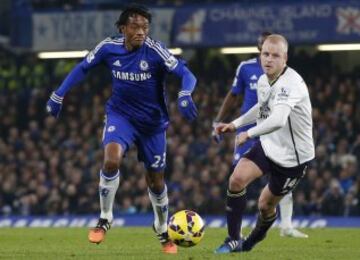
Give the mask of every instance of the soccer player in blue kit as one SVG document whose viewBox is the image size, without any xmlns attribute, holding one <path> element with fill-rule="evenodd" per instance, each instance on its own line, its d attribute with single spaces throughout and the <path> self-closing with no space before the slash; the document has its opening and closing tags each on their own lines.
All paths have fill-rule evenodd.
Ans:
<svg viewBox="0 0 360 260">
<path fill-rule="evenodd" d="M 178 107 L 182 115 L 190 122 L 197 117 L 197 110 L 191 96 L 196 84 L 196 78 L 180 59 L 175 58 L 161 43 L 148 37 L 150 23 L 152 17 L 147 8 L 136 5 L 130 5 L 123 10 L 116 24 L 122 36 L 106 39 L 97 45 L 69 74 L 58 89 L 53 92 L 47 103 L 47 111 L 55 117 L 59 116 L 65 94 L 77 83 L 83 80 L 89 70 L 101 63 L 105 64 L 111 72 L 112 78 L 112 94 L 106 105 L 106 120 L 103 139 L 104 155 L 103 167 L 100 171 L 100 178 L 99 189 L 101 213 L 97 226 L 89 231 L 88 240 L 93 243 L 101 243 L 105 238 L 106 232 L 110 229 L 113 218 L 113 204 L 116 192 L 118 188 L 121 174 L 119 168 L 124 156 L 131 145 L 135 144 L 138 149 L 138 158 L 145 164 L 149 196 L 154 212 L 154 219 L 153 228 L 161 243 L 163 252 L 171 254 L 177 253 L 177 247 L 169 240 L 167 230 L 168 206 L 167 188 L 164 179 L 164 169 L 166 165 L 166 132 L 169 122 L 164 80 L 167 73 L 173 73 L 181 79 L 181 89 L 178 94 Z"/>
<path fill-rule="evenodd" d="M 241 115 L 244 114 L 254 106 L 258 101 L 256 90 L 257 88 L 257 82 L 260 76 L 264 74 L 259 58 L 253 58 L 248 60 L 241 62 L 237 69 L 233 84 L 231 89 L 228 93 L 214 121 L 213 126 L 215 128 L 219 122 L 223 121 L 233 107 L 234 109 L 238 102 L 238 96 L 242 94 L 242 105 L 240 111 Z M 292 193 L 290 192 L 279 203 L 281 218 L 280 231 L 280 235 L 289 237 L 306 238 L 307 235 L 294 228 L 291 221 L 293 208 L 293 204 Z M 229 191 L 227 194 L 227 208 L 228 235 L 238 241 L 241 230 L 241 225 L 239 219 L 232 217 L 235 216 L 228 211 L 231 207 L 231 201 L 234 196 Z M 250 149 L 257 140 L 258 139 L 254 138 L 250 139 L 241 146 L 235 145 L 232 167 L 235 168 L 244 153 Z M 263 43 L 267 36 L 272 34 L 269 32 L 263 32 L 258 39 L 258 48 L 260 51 Z M 252 128 L 256 124 L 250 124 L 237 129 L 237 134 Z M 213 138 L 218 142 L 222 138 L 213 131 Z"/>
</svg>

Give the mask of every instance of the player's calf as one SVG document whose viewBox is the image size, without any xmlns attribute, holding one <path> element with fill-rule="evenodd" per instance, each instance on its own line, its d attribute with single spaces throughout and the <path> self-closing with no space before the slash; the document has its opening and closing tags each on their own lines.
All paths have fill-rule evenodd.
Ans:
<svg viewBox="0 0 360 260">
<path fill-rule="evenodd" d="M 267 218 L 264 218 L 260 215 L 258 216 L 255 228 L 251 231 L 250 235 L 246 238 L 242 245 L 242 251 L 250 251 L 254 246 L 265 238 L 267 232 L 272 225 L 275 221 L 277 217 L 277 216 L 276 212 L 274 215 Z"/>
</svg>

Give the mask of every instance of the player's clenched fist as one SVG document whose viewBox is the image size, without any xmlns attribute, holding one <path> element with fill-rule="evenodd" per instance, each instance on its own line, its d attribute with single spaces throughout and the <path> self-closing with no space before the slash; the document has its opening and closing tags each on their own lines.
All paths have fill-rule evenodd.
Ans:
<svg viewBox="0 0 360 260">
<path fill-rule="evenodd" d="M 181 113 L 188 121 L 192 121 L 197 117 L 198 113 L 197 109 L 191 97 L 191 95 L 182 95 L 184 96 L 179 96 L 178 101 L 178 108 Z"/>
<path fill-rule="evenodd" d="M 57 118 L 58 118 L 61 110 L 62 106 L 63 97 L 57 95 L 54 91 L 47 102 L 46 107 L 47 112 L 53 116 Z"/>
</svg>

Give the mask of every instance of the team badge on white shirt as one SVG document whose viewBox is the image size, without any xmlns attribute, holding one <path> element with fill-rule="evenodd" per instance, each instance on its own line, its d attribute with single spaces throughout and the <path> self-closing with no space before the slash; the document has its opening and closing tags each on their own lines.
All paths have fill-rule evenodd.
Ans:
<svg viewBox="0 0 360 260">
<path fill-rule="evenodd" d="M 259 79 L 257 92 L 258 96 L 259 110 L 257 118 L 257 124 L 259 124 L 271 115 L 274 108 L 277 104 L 284 104 L 290 107 L 291 111 L 285 126 L 273 132 L 260 136 L 261 143 L 266 155 L 274 162 L 284 167 L 294 167 L 302 163 L 309 161 L 314 158 L 314 145 L 312 133 L 312 108 L 307 87 L 300 75 L 294 70 L 288 67 L 284 73 L 270 86 L 266 74 L 262 75 Z"/>
</svg>

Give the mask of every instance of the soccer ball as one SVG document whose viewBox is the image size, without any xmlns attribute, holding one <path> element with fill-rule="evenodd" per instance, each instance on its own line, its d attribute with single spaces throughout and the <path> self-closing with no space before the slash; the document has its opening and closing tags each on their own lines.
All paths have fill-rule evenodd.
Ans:
<svg viewBox="0 0 360 260">
<path fill-rule="evenodd" d="M 184 247 L 191 247 L 197 245 L 202 239 L 204 235 L 204 229 L 205 227 L 204 222 L 200 216 L 195 212 L 188 210 L 183 210 L 174 214 L 170 219 L 168 226 L 168 231 L 169 237 L 173 242 L 179 246 Z"/>
</svg>

